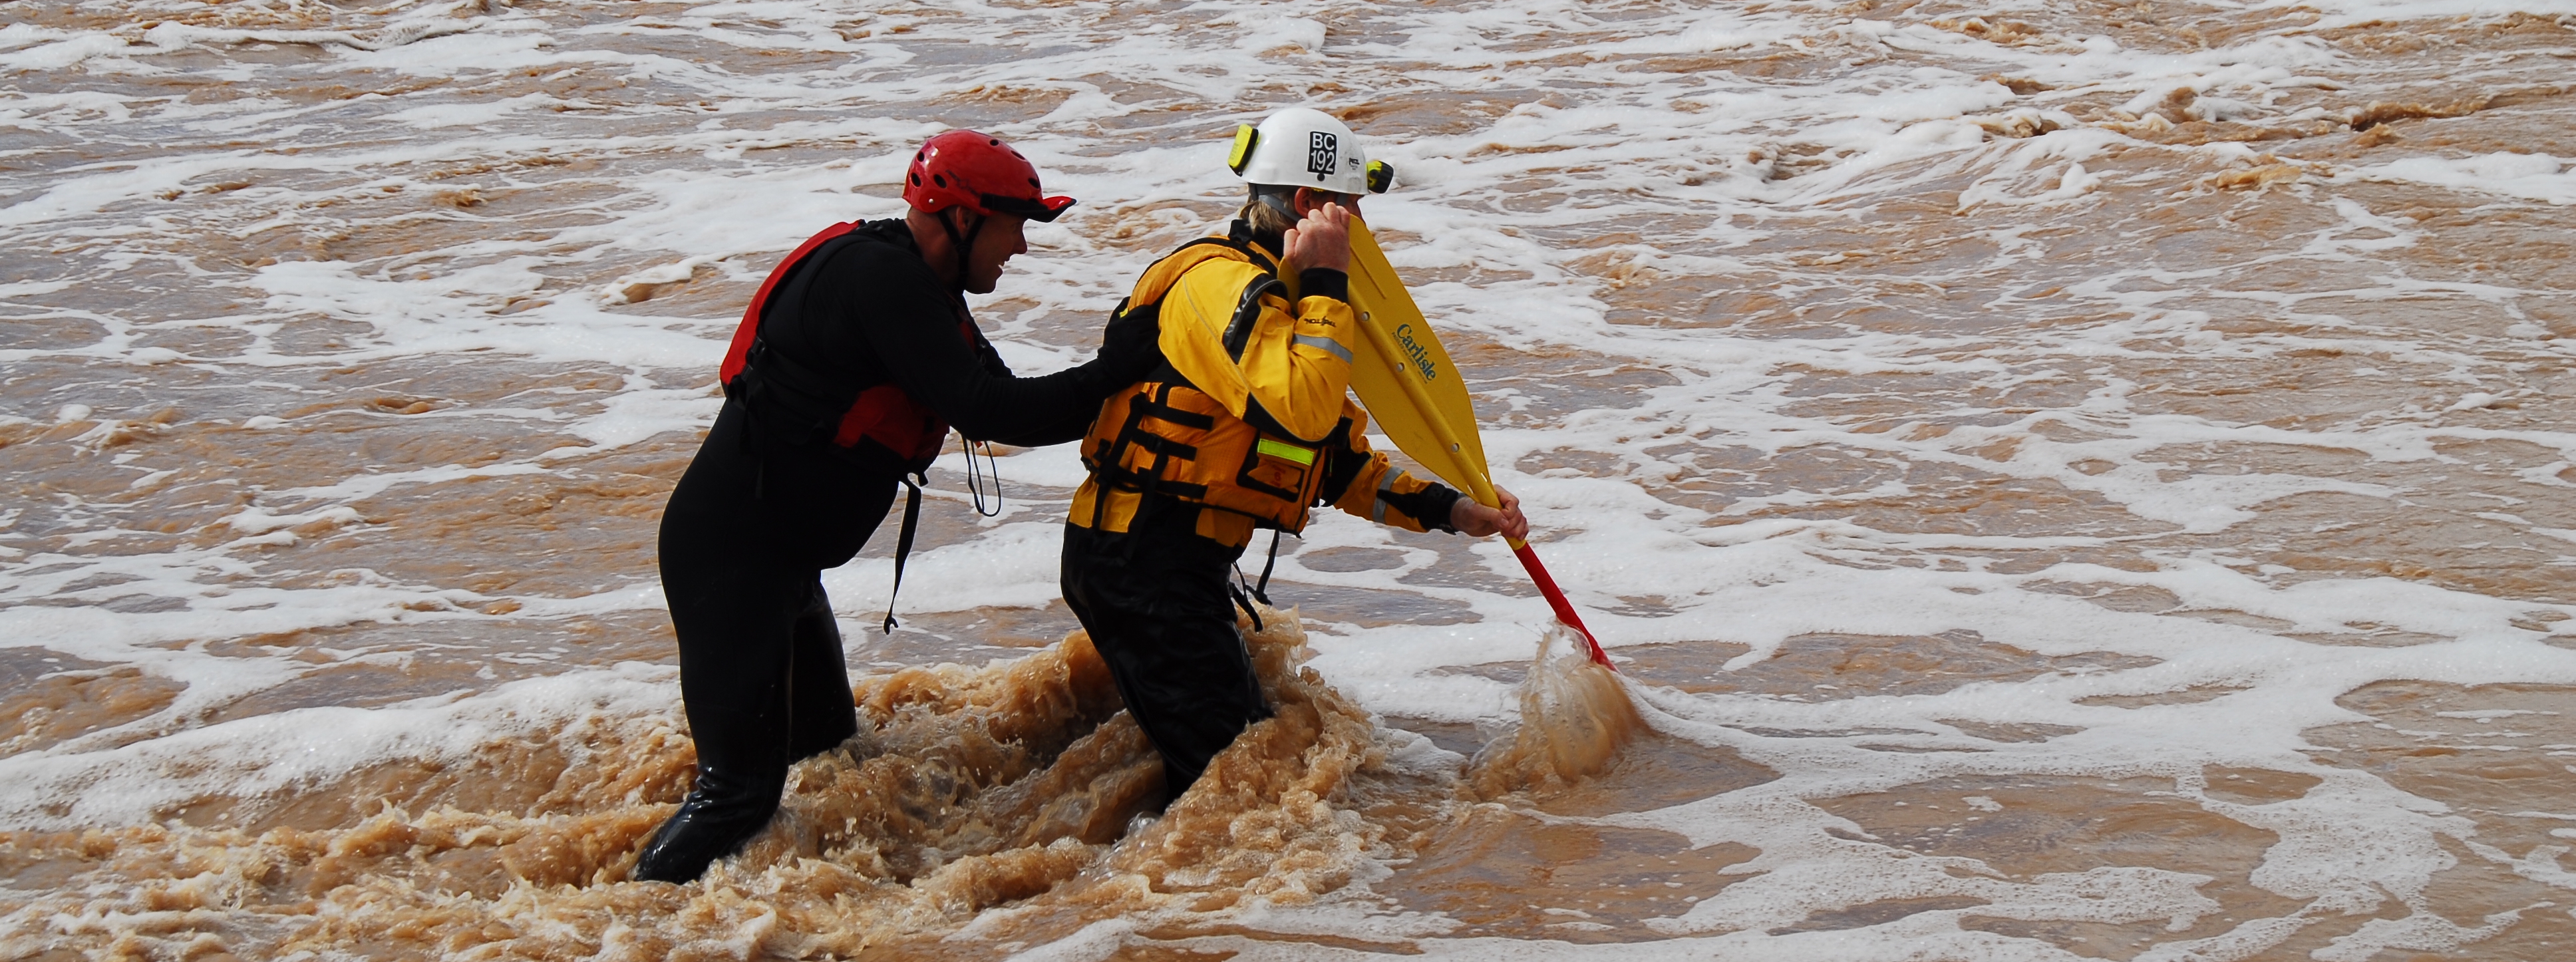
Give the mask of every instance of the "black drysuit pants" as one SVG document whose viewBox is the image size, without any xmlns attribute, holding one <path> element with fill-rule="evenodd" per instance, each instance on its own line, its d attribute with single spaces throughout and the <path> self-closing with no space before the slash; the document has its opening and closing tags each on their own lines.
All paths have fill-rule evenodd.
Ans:
<svg viewBox="0 0 2576 962">
<path fill-rule="evenodd" d="M 700 763 L 696 792 L 723 810 L 727 823 L 738 819 L 756 829 L 776 810 L 788 768 L 795 761 L 833 748 L 858 731 L 841 641 L 818 573 L 846 561 L 883 519 L 898 487 L 892 478 L 869 484 L 850 483 L 846 467 L 803 463 L 793 457 L 759 456 L 743 435 L 747 427 L 740 407 L 729 403 L 671 496 L 660 531 L 660 570 L 680 650 L 682 695 Z"/>
<path fill-rule="evenodd" d="M 1252 723 L 1271 716 L 1237 623 L 1227 577 L 1243 550 L 1195 534 L 1197 506 L 1149 497 L 1126 533 L 1102 532 L 1068 523 L 1064 529 L 1061 592 L 1108 667 L 1126 707 L 1164 759 L 1167 796 L 1176 798 L 1202 775 L 1211 759 Z"/>
</svg>

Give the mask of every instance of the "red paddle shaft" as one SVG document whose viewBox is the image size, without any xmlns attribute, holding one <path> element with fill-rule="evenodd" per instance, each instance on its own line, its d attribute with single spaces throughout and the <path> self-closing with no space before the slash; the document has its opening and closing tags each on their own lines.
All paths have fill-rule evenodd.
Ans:
<svg viewBox="0 0 2576 962">
<path fill-rule="evenodd" d="M 1577 631 L 1585 640 L 1592 661 L 1615 672 L 1617 670 L 1536 555 L 1533 548 L 1525 542 L 1512 547 L 1514 552 L 1552 607 L 1558 620 Z"/>
</svg>

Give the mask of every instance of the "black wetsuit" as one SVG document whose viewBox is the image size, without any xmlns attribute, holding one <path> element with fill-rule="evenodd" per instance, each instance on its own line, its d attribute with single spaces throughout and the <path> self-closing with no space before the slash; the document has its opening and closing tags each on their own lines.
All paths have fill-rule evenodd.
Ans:
<svg viewBox="0 0 2576 962">
<path fill-rule="evenodd" d="M 790 405 L 756 395 L 729 400 L 667 503 L 660 530 L 660 571 L 680 650 L 682 693 L 698 756 L 698 782 L 681 810 L 656 833 L 638 864 L 635 877 L 685 882 L 763 828 L 776 809 L 790 763 L 837 746 L 857 729 L 839 635 L 818 575 L 853 558 L 885 516 L 910 464 L 878 445 L 839 446 L 807 429 Z M 1077 439 L 1106 395 L 1160 361 L 1150 340 L 1110 335 L 1100 357 L 1074 369 L 1041 377 L 1016 379 L 968 318 L 962 297 L 925 264 L 903 220 L 873 222 L 815 251 L 781 281 L 765 304 L 759 330 L 767 349 L 801 369 L 860 386 L 891 382 L 970 438 L 1031 446 Z"/>
<path fill-rule="evenodd" d="M 1273 715 L 1261 693 L 1251 657 L 1237 627 L 1236 607 L 1249 604 L 1228 581 L 1245 549 L 1199 535 L 1196 529 L 1201 506 L 1151 494 L 1145 496 L 1127 532 L 1107 532 L 1072 524 L 1063 525 L 1060 590 L 1110 671 L 1124 703 L 1164 760 L 1166 798 L 1176 798 L 1202 776 L 1210 761 L 1253 723 Z M 1412 495 L 1380 494 L 1391 501 L 1403 499 L 1400 509 L 1436 519 L 1434 530 L 1455 531 L 1446 518 L 1459 493 L 1438 485 Z M 1344 470 L 1328 474 L 1320 504 L 1338 500 L 1351 480 L 1346 458 Z"/>
</svg>

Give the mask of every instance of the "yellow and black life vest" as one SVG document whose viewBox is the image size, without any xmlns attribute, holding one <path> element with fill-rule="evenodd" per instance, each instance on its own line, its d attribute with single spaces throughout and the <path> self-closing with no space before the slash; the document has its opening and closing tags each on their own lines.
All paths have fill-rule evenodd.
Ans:
<svg viewBox="0 0 2576 962">
<path fill-rule="evenodd" d="M 1161 324 L 1196 324 L 1212 321 L 1204 310 L 1163 311 L 1165 297 L 1188 271 L 1217 260 L 1245 279 L 1222 334 L 1212 342 L 1164 334 L 1167 362 L 1146 380 L 1109 396 L 1083 442 L 1083 460 L 1092 477 L 1074 504 L 1073 524 L 1096 529 L 1124 530 L 1126 518 L 1112 518 L 1112 500 L 1124 500 L 1133 511 L 1134 494 L 1122 499 L 1112 492 L 1158 495 L 1244 516 L 1255 526 L 1295 532 L 1305 526 L 1327 469 L 1329 428 L 1311 440 L 1298 437 L 1270 415 L 1240 382 L 1232 386 L 1235 407 L 1191 381 L 1171 359 L 1174 344 L 1193 344 L 1212 353 L 1220 344 L 1226 360 L 1183 358 L 1203 368 L 1229 363 L 1223 370 L 1239 376 L 1246 353 L 1302 347 L 1349 359 L 1347 350 L 1330 338 L 1308 336 L 1262 323 L 1266 308 L 1275 317 L 1287 294 L 1269 254 L 1241 238 L 1208 238 L 1191 241 L 1149 268 L 1117 312 L 1155 311 Z M 1256 347 L 1257 335 L 1279 343 Z"/>
</svg>

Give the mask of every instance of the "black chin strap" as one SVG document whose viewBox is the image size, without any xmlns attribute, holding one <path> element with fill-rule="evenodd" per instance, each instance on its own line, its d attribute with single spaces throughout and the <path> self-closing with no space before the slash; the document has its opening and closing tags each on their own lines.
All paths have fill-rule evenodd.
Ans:
<svg viewBox="0 0 2576 962">
<path fill-rule="evenodd" d="M 972 226 L 961 235 L 947 214 L 952 211 L 962 213 L 965 209 L 961 207 L 952 207 L 938 215 L 938 219 L 953 248 L 957 278 L 956 285 L 960 290 L 964 290 L 969 280 L 969 254 L 976 239 L 989 218 L 978 215 Z"/>
<path fill-rule="evenodd" d="M 1303 217 L 1295 210 L 1290 196 L 1275 192 L 1262 192 L 1255 195 L 1257 201 L 1285 216 L 1293 223 L 1301 221 Z"/>
</svg>

